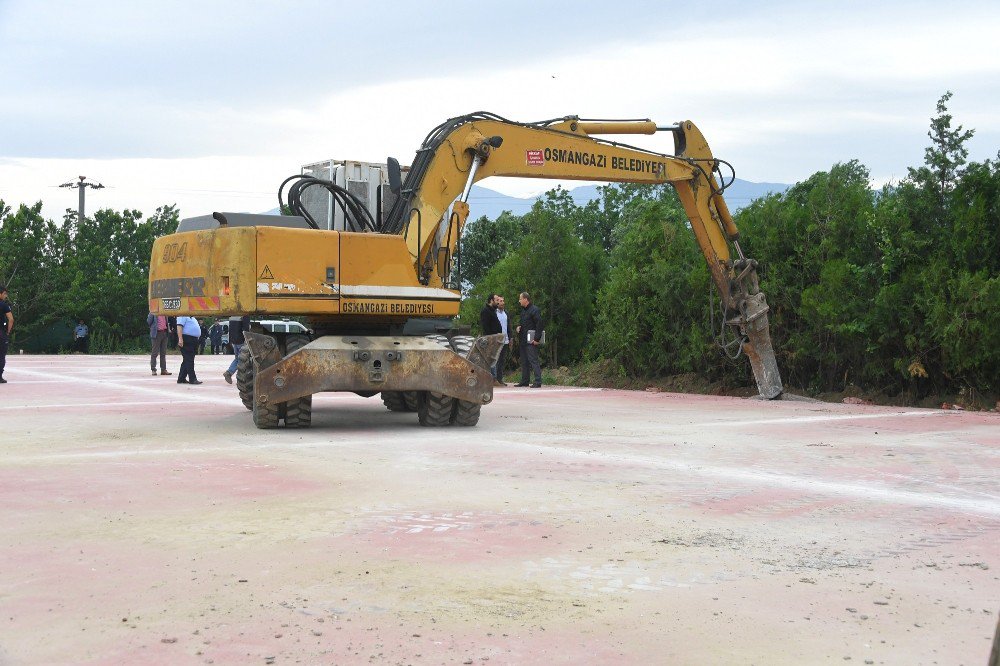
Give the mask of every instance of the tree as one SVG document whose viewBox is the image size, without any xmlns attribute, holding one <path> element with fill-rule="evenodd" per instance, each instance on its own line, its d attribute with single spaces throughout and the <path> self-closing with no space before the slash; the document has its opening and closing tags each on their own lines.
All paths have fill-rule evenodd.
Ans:
<svg viewBox="0 0 1000 666">
<path fill-rule="evenodd" d="M 952 190 L 960 174 L 968 156 L 967 142 L 974 134 L 974 130 L 964 130 L 960 124 L 956 129 L 951 129 L 952 115 L 948 112 L 947 103 L 953 95 L 951 91 L 947 91 L 938 101 L 936 105 L 937 115 L 931 119 L 931 126 L 927 136 L 931 139 L 931 145 L 925 148 L 925 167 L 908 169 L 910 179 L 927 186 L 940 196 Z"/>
<path fill-rule="evenodd" d="M 74 211 L 68 211 L 62 223 L 58 225 L 41 217 L 41 202 L 30 207 L 23 205 L 14 213 L 0 201 L 0 279 L 7 280 L 17 324 L 14 334 L 18 344 L 30 349 L 41 345 L 47 348 L 58 341 L 42 343 L 40 337 L 55 324 L 82 317 L 91 325 L 94 351 L 115 351 L 143 334 L 147 309 L 146 286 L 152 243 L 156 237 L 176 230 L 178 219 L 177 209 L 171 206 L 159 208 L 155 214 L 143 222 L 140 211 L 127 210 L 120 213 L 106 209 L 79 221 Z"/>
<path fill-rule="evenodd" d="M 616 360 L 630 376 L 654 376 L 691 372 L 710 374 L 721 356 L 713 350 L 708 308 L 709 275 L 704 259 L 688 226 L 688 219 L 672 188 L 668 193 L 658 191 L 656 200 L 634 198 L 622 210 L 624 221 L 620 227 L 621 237 L 612 254 L 612 265 L 608 279 L 600 290 L 593 334 L 587 351 L 591 359 L 611 358 Z"/>
<path fill-rule="evenodd" d="M 491 267 L 520 244 L 526 231 L 526 227 L 523 217 L 504 211 L 494 222 L 484 215 L 465 226 L 460 249 L 463 284 L 468 288 L 479 283 Z"/>
<path fill-rule="evenodd" d="M 748 254 L 761 262 L 761 285 L 771 309 L 772 335 L 786 382 L 818 390 L 842 390 L 847 382 L 860 380 L 863 373 L 871 371 L 869 340 L 877 329 L 871 319 L 873 295 L 879 292 L 881 259 L 874 219 L 874 202 L 867 169 L 856 161 L 836 165 L 828 172 L 819 172 L 780 195 L 771 195 L 744 208 L 737 216 Z"/>
</svg>

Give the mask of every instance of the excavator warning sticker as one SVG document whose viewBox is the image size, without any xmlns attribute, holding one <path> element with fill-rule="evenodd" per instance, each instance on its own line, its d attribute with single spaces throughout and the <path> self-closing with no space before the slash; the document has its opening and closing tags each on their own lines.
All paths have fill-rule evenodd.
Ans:
<svg viewBox="0 0 1000 666">
<path fill-rule="evenodd" d="M 273 280 L 274 277 L 268 265 L 266 265 L 262 271 L 259 276 L 259 280 Z"/>
<path fill-rule="evenodd" d="M 530 166 L 543 166 L 545 162 L 542 150 L 526 150 L 526 164 Z"/>
</svg>

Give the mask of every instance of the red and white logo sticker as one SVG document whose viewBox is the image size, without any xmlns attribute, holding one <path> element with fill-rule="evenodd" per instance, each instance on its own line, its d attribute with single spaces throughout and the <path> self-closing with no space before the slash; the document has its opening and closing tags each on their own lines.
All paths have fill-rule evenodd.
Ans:
<svg viewBox="0 0 1000 666">
<path fill-rule="evenodd" d="M 544 165 L 544 158 L 542 150 L 526 150 L 526 164 L 530 166 L 540 166 Z"/>
</svg>

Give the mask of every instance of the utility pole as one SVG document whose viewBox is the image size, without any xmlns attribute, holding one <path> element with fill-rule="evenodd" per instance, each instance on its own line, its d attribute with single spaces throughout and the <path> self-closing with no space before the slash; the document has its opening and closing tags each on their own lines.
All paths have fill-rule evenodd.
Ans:
<svg viewBox="0 0 1000 666">
<path fill-rule="evenodd" d="M 86 182 L 86 176 L 78 176 L 78 182 L 70 181 L 60 185 L 61 188 L 74 188 L 79 190 L 78 219 L 78 223 L 83 223 L 85 212 L 85 191 L 87 187 L 94 189 L 102 189 L 106 186 L 100 183 Z"/>
</svg>

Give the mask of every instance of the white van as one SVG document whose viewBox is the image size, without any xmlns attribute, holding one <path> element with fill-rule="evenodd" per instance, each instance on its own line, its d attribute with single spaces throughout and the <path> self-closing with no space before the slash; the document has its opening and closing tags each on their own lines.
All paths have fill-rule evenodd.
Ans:
<svg viewBox="0 0 1000 666">
<path fill-rule="evenodd" d="M 251 325 L 257 324 L 269 332 L 274 333 L 308 333 L 308 329 L 299 322 L 285 319 L 283 320 L 251 320 Z M 231 354 L 235 351 L 229 343 L 229 319 L 221 321 L 223 333 L 222 334 L 222 344 L 227 353 Z"/>
</svg>

